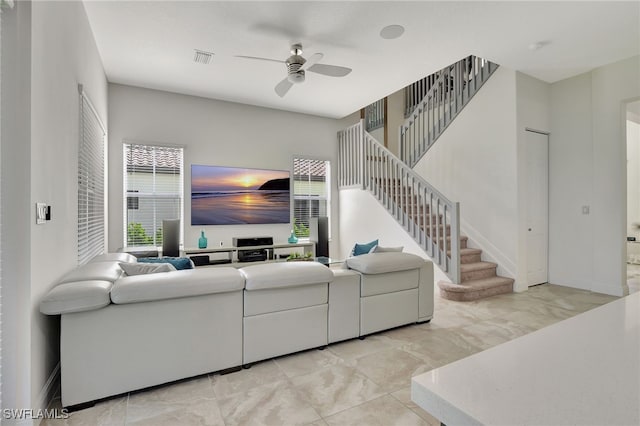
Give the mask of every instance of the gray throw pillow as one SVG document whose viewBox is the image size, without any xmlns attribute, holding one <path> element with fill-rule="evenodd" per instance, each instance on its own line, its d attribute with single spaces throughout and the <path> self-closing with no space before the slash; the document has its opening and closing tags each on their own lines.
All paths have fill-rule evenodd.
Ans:
<svg viewBox="0 0 640 426">
<path fill-rule="evenodd" d="M 119 265 L 126 275 L 130 276 L 146 274 L 164 272 L 176 271 L 176 268 L 172 265 L 168 263 L 157 263 L 153 264 L 143 263 L 124 263 L 120 262 Z"/>
<path fill-rule="evenodd" d="M 373 249 L 373 253 L 390 252 L 402 252 L 403 250 L 403 246 L 395 247 L 383 247 L 379 245 L 378 245 Z"/>
</svg>

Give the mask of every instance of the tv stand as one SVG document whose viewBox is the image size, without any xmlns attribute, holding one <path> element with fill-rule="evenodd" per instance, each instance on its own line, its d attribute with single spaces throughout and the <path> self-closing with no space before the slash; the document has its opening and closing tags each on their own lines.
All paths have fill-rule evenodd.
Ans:
<svg viewBox="0 0 640 426">
<path fill-rule="evenodd" d="M 227 246 L 229 247 L 214 247 L 202 249 L 196 248 L 183 248 L 182 253 L 185 257 L 194 256 L 201 256 L 219 253 L 226 253 L 228 258 L 210 260 L 209 265 L 213 265 L 226 264 L 232 266 L 240 266 L 252 262 L 240 262 L 238 259 L 238 251 L 253 250 L 267 250 L 267 261 L 275 261 L 275 250 L 279 249 L 302 248 L 305 254 L 310 253 L 312 257 L 315 257 L 315 242 L 309 241 L 308 242 L 288 243 L 266 245 L 245 247 Z"/>
</svg>

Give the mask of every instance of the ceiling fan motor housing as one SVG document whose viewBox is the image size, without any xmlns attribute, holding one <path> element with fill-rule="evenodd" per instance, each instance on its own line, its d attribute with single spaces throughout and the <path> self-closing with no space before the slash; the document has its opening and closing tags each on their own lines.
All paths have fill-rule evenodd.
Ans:
<svg viewBox="0 0 640 426">
<path fill-rule="evenodd" d="M 288 81 L 292 83 L 301 83 L 305 81 L 305 71 L 300 69 L 306 61 L 304 58 L 298 55 L 293 55 L 286 60 L 286 64 L 288 73 Z"/>
</svg>

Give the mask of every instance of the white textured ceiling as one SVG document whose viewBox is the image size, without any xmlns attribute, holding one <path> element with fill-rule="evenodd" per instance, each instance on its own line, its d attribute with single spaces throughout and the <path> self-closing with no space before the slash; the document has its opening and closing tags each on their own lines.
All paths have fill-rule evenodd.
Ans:
<svg viewBox="0 0 640 426">
<path fill-rule="evenodd" d="M 554 82 L 640 53 L 640 2 L 510 2 L 350 1 L 299 2 L 135 1 L 87 1 L 85 6 L 108 79 L 113 82 L 336 118 L 345 116 L 471 53 L 548 82 Z M 316 52 L 324 53 L 323 63 L 350 67 L 354 71 L 345 78 L 333 78 L 308 72 L 306 82 L 294 86 L 285 98 L 278 97 L 272 88 L 287 75 L 283 64 L 239 59 L 233 55 L 257 56 L 285 60 L 289 55 L 289 45 L 295 42 L 303 43 L 305 58 Z M 399 40 L 383 40 L 378 33 L 388 24 L 402 24 L 406 30 Z M 193 62 L 194 49 L 214 52 L 215 56 L 209 66 Z M 544 48 L 533 51 L 527 47 L 534 42 L 545 42 Z"/>
</svg>

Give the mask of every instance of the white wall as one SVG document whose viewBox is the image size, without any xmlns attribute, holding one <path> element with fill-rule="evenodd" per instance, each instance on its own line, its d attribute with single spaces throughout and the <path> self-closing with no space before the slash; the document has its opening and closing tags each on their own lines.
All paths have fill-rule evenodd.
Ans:
<svg viewBox="0 0 640 426">
<path fill-rule="evenodd" d="M 626 102 L 640 97 L 640 55 L 552 84 L 551 95 L 550 192 L 550 217 L 549 276 L 550 282 L 615 295 L 622 295 L 626 290 L 625 259 L 626 209 L 626 148 L 624 135 Z M 590 215 L 582 215 L 581 209 L 583 205 L 590 205 Z"/>
<path fill-rule="evenodd" d="M 14 137 L 3 138 L 2 178 L 3 200 L 11 200 L 11 204 L 3 202 L 3 229 L 2 242 L 4 295 L 8 295 L 3 306 L 11 306 L 3 312 L 3 337 L 8 336 L 9 342 L 3 349 L 10 353 L 2 360 L 4 369 L 3 392 L 4 406 L 10 408 L 44 408 L 48 392 L 56 389 L 51 380 L 58 361 L 59 318 L 40 315 L 38 308 L 40 299 L 54 284 L 59 277 L 77 265 L 77 160 L 79 117 L 79 98 L 77 83 L 83 83 L 102 117 L 106 122 L 107 88 L 106 80 L 82 2 L 17 2 L 16 9 L 20 26 L 16 49 L 3 58 L 12 64 L 5 78 L 15 78 L 17 92 L 3 91 L 3 103 L 7 94 L 15 115 L 8 114 Z M 52 220 L 44 225 L 35 225 L 34 204 L 37 200 L 52 205 Z M 11 109 L 3 107 L 4 114 Z M 3 133 L 6 123 L 3 115 Z"/>
<path fill-rule="evenodd" d="M 591 251 L 593 244 L 593 228 L 592 215 L 581 215 L 581 206 L 591 204 L 593 197 L 593 142 L 591 128 L 591 73 L 584 74 L 553 84 L 551 96 L 551 133 L 549 151 L 549 280 L 554 283 L 590 290 L 593 274 L 593 267 Z"/>
<path fill-rule="evenodd" d="M 392 247 L 403 246 L 405 252 L 412 253 L 429 260 L 429 258 L 424 251 L 395 220 L 370 192 L 355 188 L 340 189 L 340 226 L 341 230 L 340 249 L 340 258 L 347 258 L 355 243 L 367 243 L 378 238 L 380 246 Z M 436 283 L 441 280 L 450 281 L 446 275 L 434 264 L 434 282 Z"/>
<path fill-rule="evenodd" d="M 337 250 L 337 239 L 339 235 L 337 181 L 337 131 L 341 129 L 340 121 L 336 120 L 190 96 L 115 84 L 109 86 L 109 159 L 110 165 L 109 190 L 109 248 L 112 252 L 123 246 L 122 141 L 137 141 L 181 145 L 185 146 L 185 203 L 184 214 L 185 224 L 184 243 L 186 247 L 197 247 L 200 229 L 204 228 L 210 245 L 230 245 L 233 237 L 254 236 L 273 236 L 275 242 L 286 242 L 291 230 L 290 224 L 223 226 L 190 226 L 190 165 L 198 164 L 291 170 L 293 156 L 332 160 L 332 241 L 330 251 Z"/>
<path fill-rule="evenodd" d="M 31 3 L 21 1 L 12 9 L 3 9 L 1 42 L 2 56 L 2 84 L 1 149 L 2 221 L 2 323 L 2 408 L 31 408 L 31 351 L 30 250 L 30 220 L 31 216 L 30 195 L 30 147 L 31 9 Z"/>
<path fill-rule="evenodd" d="M 388 128 L 388 149 L 395 155 L 399 157 L 399 128 L 405 122 L 404 111 L 404 88 L 391 94 L 387 98 L 387 117 L 386 117 Z"/>
<path fill-rule="evenodd" d="M 452 201 L 460 202 L 462 233 L 469 237 L 469 247 L 482 247 L 484 258 L 498 263 L 498 274 L 516 278 L 518 225 L 516 160 L 517 156 L 516 105 L 516 72 L 501 66 L 451 124 L 431 149 L 419 162 L 414 169 Z"/>
<path fill-rule="evenodd" d="M 517 191 L 518 221 L 517 236 L 518 244 L 516 281 L 514 287 L 515 291 L 522 291 L 527 289 L 527 235 L 526 225 L 528 208 L 526 193 L 527 189 L 526 172 L 525 144 L 527 139 L 527 128 L 549 133 L 550 127 L 550 106 L 551 88 L 549 84 L 517 71 L 516 76 L 516 101 L 517 121 L 516 125 L 517 137 Z"/>
</svg>

